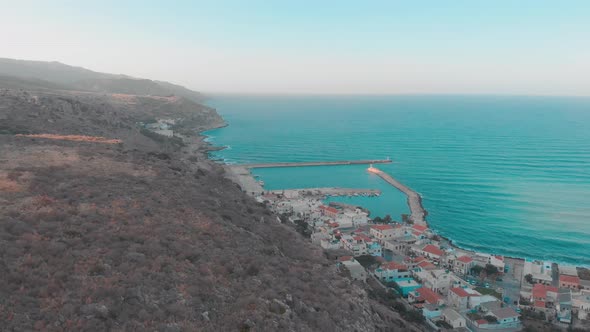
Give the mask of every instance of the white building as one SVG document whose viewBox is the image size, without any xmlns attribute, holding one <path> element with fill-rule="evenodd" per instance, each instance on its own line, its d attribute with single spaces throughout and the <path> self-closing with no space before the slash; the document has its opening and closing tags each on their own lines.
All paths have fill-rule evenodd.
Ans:
<svg viewBox="0 0 590 332">
<path fill-rule="evenodd" d="M 469 309 L 474 308 L 480 304 L 480 300 L 481 294 L 476 291 L 472 289 L 468 288 L 455 287 L 450 289 L 448 293 L 448 304 L 453 307 L 460 311 L 464 311 Z"/>
<path fill-rule="evenodd" d="M 450 308 L 447 308 L 442 311 L 442 315 L 441 316 L 445 322 L 449 324 L 454 328 L 466 327 L 466 320 L 456 311 Z"/>
<path fill-rule="evenodd" d="M 552 265 L 550 262 L 536 261 L 525 261 L 523 271 L 523 275 L 531 275 L 534 283 L 539 283 L 549 285 L 551 284 L 553 279 L 552 276 Z"/>
<path fill-rule="evenodd" d="M 367 278 L 367 273 L 364 267 L 360 263 L 350 256 L 340 257 L 339 262 L 340 266 L 346 268 L 350 273 L 352 280 L 359 280 L 365 282 Z"/>
<path fill-rule="evenodd" d="M 440 269 L 435 270 L 423 271 L 415 272 L 414 274 L 422 283 L 426 287 L 430 289 L 435 292 L 445 295 L 447 294 L 451 284 L 451 274 L 447 271 Z"/>
</svg>

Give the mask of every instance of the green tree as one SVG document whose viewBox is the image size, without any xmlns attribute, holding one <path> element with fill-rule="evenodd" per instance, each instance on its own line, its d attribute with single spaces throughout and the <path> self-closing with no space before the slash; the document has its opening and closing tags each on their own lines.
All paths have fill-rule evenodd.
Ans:
<svg viewBox="0 0 590 332">
<path fill-rule="evenodd" d="M 377 215 L 374 219 L 373 217 L 373 222 L 377 224 L 383 223 L 384 222 L 382 218 L 378 216 Z"/>
<path fill-rule="evenodd" d="M 529 284 L 533 284 L 534 282 L 533 283 L 533 278 L 532 274 L 527 274 L 526 276 L 525 274 L 525 279 Z"/>
<path fill-rule="evenodd" d="M 474 275 L 479 276 L 483 270 L 483 267 L 478 265 L 476 265 L 472 267 L 470 271 L 472 275 Z"/>
<path fill-rule="evenodd" d="M 496 275 L 500 272 L 499 271 L 497 267 L 491 264 L 486 264 L 485 268 L 484 270 L 487 276 L 491 276 Z"/>
<path fill-rule="evenodd" d="M 388 213 L 384 218 L 384 220 L 383 218 L 384 223 L 390 223 L 392 222 L 392 218 Z"/>
</svg>

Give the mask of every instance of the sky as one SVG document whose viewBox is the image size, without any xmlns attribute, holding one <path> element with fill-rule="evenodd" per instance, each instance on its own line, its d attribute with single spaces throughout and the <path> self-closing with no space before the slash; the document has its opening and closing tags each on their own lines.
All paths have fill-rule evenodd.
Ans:
<svg viewBox="0 0 590 332">
<path fill-rule="evenodd" d="M 315 1 L 246 0 L 240 1 L 136 1 L 62 1 L 0 0 L 0 57 L 36 60 L 57 61 L 98 71 L 171 81 L 199 91 L 215 93 L 372 94 L 512 94 L 537 95 L 590 95 L 590 1 L 501 0 L 489 1 L 469 0 L 361 1 L 333 0 Z"/>
</svg>

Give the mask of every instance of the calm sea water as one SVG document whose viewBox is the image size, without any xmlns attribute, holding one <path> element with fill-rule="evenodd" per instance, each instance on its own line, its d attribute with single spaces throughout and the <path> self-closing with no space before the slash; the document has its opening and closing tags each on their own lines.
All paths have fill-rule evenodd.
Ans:
<svg viewBox="0 0 590 332">
<path fill-rule="evenodd" d="M 375 97 L 343 96 L 303 97 L 219 96 L 208 102 L 230 123 L 228 127 L 206 132 L 214 144 L 229 147 L 211 155 L 231 163 L 393 158 L 395 163 L 377 166 L 422 194 L 431 227 L 460 246 L 480 251 L 521 257 L 545 259 L 590 266 L 590 98 L 459 96 L 391 96 Z M 382 189 L 383 195 L 377 198 L 341 198 L 337 200 L 367 206 L 375 216 L 389 214 L 396 219 L 408 210 L 404 195 L 366 171 L 366 165 L 276 169 L 258 169 L 253 172 L 264 181 L 267 189 L 331 186 Z"/>
</svg>

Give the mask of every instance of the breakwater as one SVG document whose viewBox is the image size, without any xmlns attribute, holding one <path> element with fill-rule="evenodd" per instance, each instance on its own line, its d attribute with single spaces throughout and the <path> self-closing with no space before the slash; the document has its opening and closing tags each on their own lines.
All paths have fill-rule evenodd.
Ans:
<svg viewBox="0 0 590 332">
<path fill-rule="evenodd" d="M 256 168 L 266 168 L 289 167 L 299 167 L 322 166 L 349 165 L 370 164 L 379 164 L 390 163 L 392 162 L 389 158 L 384 160 L 354 160 L 332 161 L 303 162 L 291 162 L 269 163 L 264 163 L 242 164 L 233 166 L 231 167 Z"/>
<path fill-rule="evenodd" d="M 410 219 L 415 224 L 419 224 L 426 225 L 426 210 L 423 208 L 420 195 L 416 192 L 410 188 L 398 181 L 388 174 L 374 167 L 369 167 L 368 170 L 369 172 L 377 175 L 390 184 L 405 194 L 407 197 L 408 204 L 411 212 Z"/>
<path fill-rule="evenodd" d="M 289 196 L 296 194 L 302 196 L 308 195 L 311 196 L 350 196 L 354 195 L 356 196 L 360 195 L 365 196 L 377 196 L 381 194 L 381 190 L 370 189 L 342 188 L 338 187 L 322 187 L 318 188 L 309 188 L 293 189 L 275 190 L 267 191 L 274 194 L 281 194 Z"/>
</svg>

